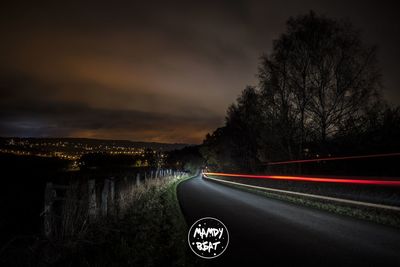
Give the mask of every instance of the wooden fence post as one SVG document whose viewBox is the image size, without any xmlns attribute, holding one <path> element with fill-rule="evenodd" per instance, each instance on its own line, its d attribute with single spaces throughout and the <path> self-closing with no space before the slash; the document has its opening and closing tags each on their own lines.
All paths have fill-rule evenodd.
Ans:
<svg viewBox="0 0 400 267">
<path fill-rule="evenodd" d="M 97 213 L 97 205 L 96 196 L 95 181 L 96 180 L 92 179 L 88 181 L 88 202 L 89 200 L 88 210 L 89 218 L 93 219 L 94 218 L 96 217 Z"/>
<path fill-rule="evenodd" d="M 102 216 L 106 216 L 107 214 L 108 203 L 108 199 L 109 187 L 110 183 L 109 179 L 105 179 L 104 181 L 102 193 L 101 198 L 101 214 Z"/>
<path fill-rule="evenodd" d="M 140 173 L 137 173 L 136 180 L 136 185 L 139 186 L 140 184 Z"/>
<path fill-rule="evenodd" d="M 53 234 L 54 224 L 53 203 L 56 196 L 56 192 L 53 187 L 53 183 L 49 182 L 47 183 L 46 184 L 45 192 L 44 219 L 44 233 L 47 238 L 51 238 Z"/>
<path fill-rule="evenodd" d="M 115 197 L 115 184 L 114 177 L 111 177 L 110 182 L 110 213 L 114 214 L 115 212 L 115 201 L 114 203 Z"/>
</svg>

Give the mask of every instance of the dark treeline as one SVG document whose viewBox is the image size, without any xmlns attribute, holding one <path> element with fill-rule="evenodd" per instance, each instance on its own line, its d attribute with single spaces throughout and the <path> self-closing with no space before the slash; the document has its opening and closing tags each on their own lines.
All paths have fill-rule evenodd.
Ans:
<svg viewBox="0 0 400 267">
<path fill-rule="evenodd" d="M 207 135 L 201 150 L 208 166 L 214 170 L 249 171 L 255 172 L 266 171 L 265 163 L 273 161 L 312 158 L 319 156 L 342 155 L 352 155 L 381 152 L 400 151 L 400 109 L 388 106 L 381 98 L 381 74 L 376 57 L 377 50 L 375 46 L 366 45 L 361 41 L 360 34 L 348 21 L 334 20 L 311 12 L 288 20 L 286 32 L 274 41 L 272 52 L 261 57 L 258 70 L 258 86 L 246 86 L 236 101 L 228 109 L 224 126 Z"/>
<path fill-rule="evenodd" d="M 188 146 L 183 148 L 169 151 L 164 153 L 147 149 L 143 155 L 113 155 L 106 153 L 91 153 L 85 154 L 79 159 L 80 170 L 95 169 L 101 169 L 116 170 L 137 168 L 139 167 L 151 169 L 157 169 L 161 168 L 188 172 L 194 174 L 203 164 L 203 158 L 199 151 L 199 146 Z"/>
<path fill-rule="evenodd" d="M 115 155 L 103 152 L 101 153 L 90 153 L 84 154 L 79 160 L 81 170 L 82 169 L 94 168 L 111 169 L 116 169 L 138 167 L 143 167 L 156 168 L 165 167 L 164 164 L 162 154 L 158 151 L 146 149 L 144 153 L 139 155 L 131 155 L 117 154 Z"/>
<path fill-rule="evenodd" d="M 165 161 L 165 165 L 173 169 L 182 170 L 190 173 L 191 174 L 195 174 L 203 164 L 203 159 L 200 153 L 199 148 L 201 146 L 188 146 L 182 149 L 174 150 L 169 152 Z"/>
</svg>

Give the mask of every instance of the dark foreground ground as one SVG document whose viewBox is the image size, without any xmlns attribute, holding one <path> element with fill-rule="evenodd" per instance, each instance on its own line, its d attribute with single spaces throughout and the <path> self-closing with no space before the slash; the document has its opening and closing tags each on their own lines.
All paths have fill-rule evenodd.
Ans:
<svg viewBox="0 0 400 267">
<path fill-rule="evenodd" d="M 178 198 L 184 215 L 189 226 L 202 217 L 213 217 L 222 221 L 226 226 L 230 234 L 230 244 L 226 251 L 218 258 L 204 261 L 208 264 L 218 266 L 232 264 L 248 264 L 270 266 L 393 266 L 400 266 L 400 230 L 323 211 L 268 198 L 245 191 L 203 179 L 201 175 L 180 184 L 178 188 Z"/>
</svg>

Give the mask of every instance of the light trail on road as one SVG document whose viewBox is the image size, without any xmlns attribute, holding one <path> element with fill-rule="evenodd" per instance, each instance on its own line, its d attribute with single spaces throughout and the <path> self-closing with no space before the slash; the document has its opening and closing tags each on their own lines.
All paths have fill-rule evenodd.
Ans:
<svg viewBox="0 0 400 267">
<path fill-rule="evenodd" d="M 206 175 L 204 175 L 205 178 L 216 181 L 221 183 L 225 183 L 250 188 L 267 191 L 274 192 L 282 193 L 292 195 L 299 196 L 308 197 L 321 200 L 327 200 L 336 202 L 356 205 L 375 208 L 385 209 L 389 210 L 400 211 L 400 207 L 366 202 L 340 198 L 326 196 L 314 194 L 304 193 L 286 190 L 271 188 L 251 185 L 223 180 L 209 177 Z"/>
<path fill-rule="evenodd" d="M 235 177 L 239 178 L 262 179 L 282 180 L 293 181 L 317 182 L 330 183 L 335 183 L 354 184 L 371 185 L 394 186 L 400 186 L 400 180 L 383 180 L 361 179 L 338 178 L 318 177 L 294 176 L 267 175 L 238 174 L 228 173 L 204 172 L 203 174 L 211 176 L 216 176 Z"/>
<path fill-rule="evenodd" d="M 400 153 L 388 153 L 384 154 L 375 154 L 369 155 L 353 156 L 333 157 L 317 158 L 313 159 L 295 160 L 283 161 L 277 162 L 273 162 L 265 163 L 268 165 L 280 165 L 289 164 L 302 163 L 306 163 L 324 161 L 328 161 L 347 160 L 362 159 L 369 158 L 390 157 L 396 156 L 400 156 Z"/>
<path fill-rule="evenodd" d="M 398 228 L 392 227 L 350 217 L 320 209 L 268 197 L 252 191 L 235 188 L 243 185 L 232 184 L 233 182 L 220 179 L 213 181 L 199 176 L 180 183 L 177 188 L 177 197 L 184 216 L 189 225 L 201 218 L 209 216 L 220 219 L 228 228 L 234 239 L 224 255 L 215 265 L 220 266 L 234 266 L 238 265 L 249 266 L 257 266 L 261 263 L 280 266 L 293 266 L 293 258 L 298 266 L 339 266 L 362 265 L 366 262 L 373 266 L 400 266 L 400 233 Z M 339 200 L 345 205 L 359 205 L 351 200 Z M 279 189 L 269 188 L 270 193 L 286 194 Z M 334 198 L 327 200 L 328 196 L 317 196 L 326 199 L 321 201 L 340 201 Z M 382 205 L 371 203 L 361 203 L 366 206 Z M 381 210 L 386 213 L 399 211 Z M 246 183 L 245 179 L 234 182 Z M 246 186 L 255 189 L 255 184 Z M 293 196 L 302 194 L 291 192 Z M 229 183 L 235 186 L 227 186 Z M 389 207 L 393 209 L 398 207 Z"/>
</svg>

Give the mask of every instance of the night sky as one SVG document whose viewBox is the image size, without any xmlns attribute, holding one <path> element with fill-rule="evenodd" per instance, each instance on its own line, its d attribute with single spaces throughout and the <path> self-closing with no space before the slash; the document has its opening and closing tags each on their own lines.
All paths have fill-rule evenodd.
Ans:
<svg viewBox="0 0 400 267">
<path fill-rule="evenodd" d="M 362 30 L 362 38 L 368 44 L 376 44 L 379 48 L 379 59 L 382 70 L 385 99 L 393 105 L 400 105 L 400 17 L 396 1 L 239 1 L 221 1 L 106 1 L 75 1 L 47 1 L 9 1 L 0 7 L 0 136 L 63 137 L 80 137 L 190 143 L 200 143 L 207 133 L 222 125 L 227 107 L 233 102 L 246 85 L 257 85 L 255 76 L 260 55 L 271 52 L 272 40 L 285 30 L 285 21 L 291 16 L 307 13 L 311 9 L 321 14 L 336 18 L 348 18 L 357 28 Z"/>
</svg>

